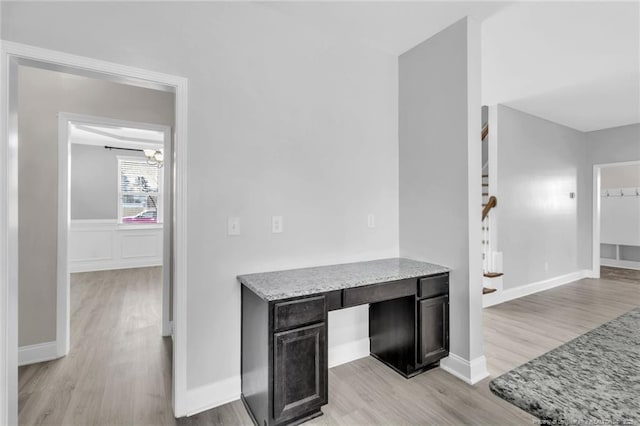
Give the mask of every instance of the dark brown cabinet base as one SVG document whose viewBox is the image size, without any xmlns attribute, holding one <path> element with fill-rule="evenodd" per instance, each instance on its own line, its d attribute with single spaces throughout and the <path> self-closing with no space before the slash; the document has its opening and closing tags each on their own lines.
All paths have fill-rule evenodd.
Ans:
<svg viewBox="0 0 640 426">
<path fill-rule="evenodd" d="M 448 355 L 449 341 L 448 273 L 433 276 L 383 283 L 284 300 L 266 301 L 242 285 L 242 327 L 241 354 L 242 400 L 254 423 L 259 426 L 298 424 L 322 414 L 321 407 L 328 402 L 328 368 L 327 311 L 369 303 L 370 354 L 408 378 L 438 365 L 439 360 Z"/>
<path fill-rule="evenodd" d="M 448 355 L 449 345 L 448 275 L 441 275 L 420 280 L 420 285 L 429 286 L 429 292 L 421 289 L 416 295 L 369 304 L 369 330 L 371 355 L 389 366 L 399 373 L 408 378 L 437 366 L 440 360 Z M 426 298 L 420 298 L 419 294 L 423 294 Z"/>
</svg>

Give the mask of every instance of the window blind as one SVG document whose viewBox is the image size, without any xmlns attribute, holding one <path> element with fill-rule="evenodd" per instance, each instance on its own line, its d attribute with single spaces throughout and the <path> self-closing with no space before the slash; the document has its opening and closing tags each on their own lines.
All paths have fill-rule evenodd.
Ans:
<svg viewBox="0 0 640 426">
<path fill-rule="evenodd" d="M 160 178 L 161 174 L 159 168 L 155 165 L 151 165 L 147 163 L 146 159 L 125 159 L 121 158 L 118 160 L 119 186 L 119 217 L 121 223 L 158 223 L 160 204 L 159 206 L 158 199 L 161 191 Z"/>
</svg>

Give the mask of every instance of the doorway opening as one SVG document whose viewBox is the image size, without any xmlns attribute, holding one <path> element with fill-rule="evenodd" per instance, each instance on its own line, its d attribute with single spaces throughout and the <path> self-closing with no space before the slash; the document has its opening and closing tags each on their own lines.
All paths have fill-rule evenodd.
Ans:
<svg viewBox="0 0 640 426">
<path fill-rule="evenodd" d="M 640 161 L 625 162 L 594 165 L 593 216 L 593 274 L 595 278 L 600 278 L 603 271 L 609 274 L 618 274 L 625 275 L 624 270 L 640 270 Z"/>
<path fill-rule="evenodd" d="M 18 209 L 19 200 L 18 183 L 22 189 L 28 182 L 20 172 L 19 151 L 26 139 L 20 136 L 19 127 L 26 122 L 19 114 L 19 72 L 21 67 L 58 72 L 70 77 L 83 77 L 104 83 L 116 83 L 136 89 L 143 88 L 174 96 L 172 116 L 174 125 L 173 132 L 168 127 L 161 129 L 163 136 L 174 144 L 169 151 L 165 146 L 157 150 L 162 155 L 164 176 L 160 180 L 170 196 L 163 199 L 155 194 L 148 195 L 143 203 L 135 199 L 134 194 L 125 194 L 146 210 L 130 215 L 123 209 L 119 219 L 130 218 L 132 227 L 144 225 L 135 222 L 152 213 L 155 205 L 155 220 L 162 219 L 161 241 L 166 250 L 161 249 L 160 263 L 170 268 L 171 274 L 163 274 L 172 284 L 168 298 L 163 285 L 162 327 L 154 326 L 165 335 L 170 334 L 168 351 L 170 375 L 167 371 L 166 399 L 170 399 L 169 412 L 177 417 L 185 415 L 186 379 L 186 273 L 184 266 L 186 262 L 186 126 L 187 80 L 179 77 L 10 42 L 2 42 L 2 91 L 8 101 L 2 105 L 2 136 L 0 140 L 0 161 L 5 171 L 0 177 L 0 191 L 3 195 L 0 208 L 0 235 L 3 245 L 0 249 L 0 267 L 4 272 L 0 277 L 3 324 L 0 357 L 1 376 L 0 399 L 0 422 L 7 424 L 18 424 L 18 366 L 19 326 L 25 325 L 19 321 L 18 294 L 19 260 L 29 256 L 19 255 L 19 229 L 24 220 L 25 209 Z M 53 135 L 48 141 L 47 149 L 22 156 L 36 161 L 36 167 L 28 168 L 33 176 L 42 175 L 45 167 L 57 166 L 60 146 Z M 56 310 L 50 324 L 54 330 L 53 348 L 49 345 L 43 349 L 64 355 L 69 347 L 69 331 L 64 321 L 58 321 Z M 57 256 L 68 254 L 66 250 L 56 250 L 62 241 L 47 243 L 48 250 L 54 254 L 54 271 L 49 278 L 55 283 L 54 288 L 59 290 L 58 282 L 68 282 L 69 267 L 57 270 Z M 30 210 L 37 216 L 49 221 L 54 235 L 59 232 L 58 212 L 63 206 L 54 204 Z M 67 113 L 68 125 L 60 128 L 60 133 L 74 126 L 92 124 L 93 117 L 70 117 Z M 56 172 L 50 180 L 56 185 L 49 195 L 55 202 L 62 196 L 63 186 L 56 188 L 59 177 Z M 59 108 L 59 117 L 54 115 L 56 126 L 66 111 L 78 111 L 71 108 Z M 121 122 L 108 124 L 100 117 L 100 125 L 124 127 Z M 136 116 L 133 128 L 140 128 L 139 123 L 149 121 Z M 131 258 L 135 257 L 139 244 L 128 252 Z M 42 130 L 36 123 L 26 123 L 31 129 Z M 64 301 L 54 292 L 54 305 Z M 108 114 L 88 112 L 97 116 L 119 116 Z M 71 220 L 67 215 L 66 227 L 70 230 Z M 70 156 L 59 156 L 64 160 L 69 164 Z M 67 330 L 65 339 L 57 339 L 64 334 L 63 328 Z M 171 312 L 172 324 L 165 314 Z M 69 174 L 63 176 L 69 184 Z M 37 269 L 34 255 L 33 270 Z M 35 309 L 36 316 L 44 313 Z M 162 271 L 156 266 L 159 278 Z M 67 234 L 61 231 L 63 241 Z M 131 390 L 123 387 L 123 393 Z"/>
</svg>

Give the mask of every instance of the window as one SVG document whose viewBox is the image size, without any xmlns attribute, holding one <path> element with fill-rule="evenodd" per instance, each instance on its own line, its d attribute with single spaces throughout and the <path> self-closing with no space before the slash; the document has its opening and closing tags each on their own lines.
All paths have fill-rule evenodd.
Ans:
<svg viewBox="0 0 640 426">
<path fill-rule="evenodd" d="M 118 215 L 119 223 L 144 224 L 151 224 L 162 223 L 162 168 L 147 163 L 146 159 L 123 157 L 118 157 Z"/>
</svg>

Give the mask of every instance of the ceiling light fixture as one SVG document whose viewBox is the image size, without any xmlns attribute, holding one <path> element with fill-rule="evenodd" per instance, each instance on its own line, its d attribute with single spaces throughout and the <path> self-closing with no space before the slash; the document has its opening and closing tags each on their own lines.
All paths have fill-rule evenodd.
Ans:
<svg viewBox="0 0 640 426">
<path fill-rule="evenodd" d="M 147 163 L 150 165 L 157 165 L 158 167 L 162 167 L 163 165 L 163 149 L 158 150 L 152 149 L 144 149 L 143 151 L 145 155 L 147 158 Z"/>
</svg>

